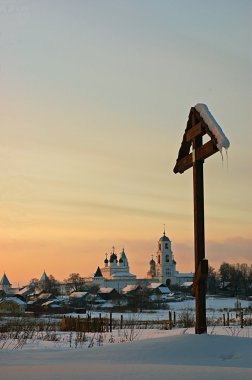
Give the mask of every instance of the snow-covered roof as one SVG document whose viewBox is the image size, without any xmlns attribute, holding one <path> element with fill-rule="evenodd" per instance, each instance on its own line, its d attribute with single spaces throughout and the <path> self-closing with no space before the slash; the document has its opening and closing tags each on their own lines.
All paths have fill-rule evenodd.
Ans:
<svg viewBox="0 0 252 380">
<path fill-rule="evenodd" d="M 17 297 L 9 297 L 2 299 L 0 302 L 1 303 L 5 303 L 3 302 L 9 301 L 13 302 L 19 305 L 25 305 L 26 303 Z"/>
<path fill-rule="evenodd" d="M 135 275 L 128 272 L 116 272 L 112 274 L 111 277 L 115 278 L 118 277 L 135 277 Z"/>
<path fill-rule="evenodd" d="M 228 149 L 230 145 L 230 143 L 219 125 L 209 110 L 206 104 L 203 104 L 199 103 L 195 105 L 195 109 L 197 110 L 209 129 L 216 139 L 217 143 L 217 147 L 221 152 L 222 148 Z"/>
<path fill-rule="evenodd" d="M 80 298 L 84 297 L 89 293 L 87 292 L 74 292 L 70 294 L 70 297 L 73 298 Z"/>
<path fill-rule="evenodd" d="M 42 304 L 42 306 L 49 306 L 50 305 L 52 307 L 60 307 L 59 302 L 55 300 L 51 300 L 53 301 L 48 301 Z"/>
<path fill-rule="evenodd" d="M 99 293 L 104 293 L 105 294 L 110 293 L 114 290 L 116 290 L 114 288 L 110 287 L 106 288 L 102 287 L 98 292 Z"/>
<path fill-rule="evenodd" d="M 41 293 L 38 297 L 38 299 L 46 299 L 52 296 L 52 294 L 50 293 Z"/>
<path fill-rule="evenodd" d="M 161 283 L 150 283 L 148 286 L 148 288 L 153 290 L 157 289 L 163 294 L 167 294 L 171 292 L 169 288 L 165 285 Z"/>
<path fill-rule="evenodd" d="M 26 286 L 24 287 L 20 289 L 19 288 L 18 294 L 22 295 L 28 293 L 32 293 L 33 291 L 34 290 L 29 287 L 31 286 Z"/>
<path fill-rule="evenodd" d="M 185 282 L 180 286 L 183 287 L 188 288 L 192 286 L 193 284 L 193 282 L 189 281 L 191 282 Z"/>
<path fill-rule="evenodd" d="M 194 277 L 194 273 L 176 273 L 175 276 L 177 278 L 192 278 Z"/>
<path fill-rule="evenodd" d="M 127 293 L 135 290 L 139 288 L 139 285 L 129 285 L 125 286 L 122 290 L 122 293 Z"/>
<path fill-rule="evenodd" d="M 162 287 L 162 286 L 158 288 L 160 292 L 160 293 L 164 294 L 168 294 L 171 293 L 170 289 L 167 287 Z"/>
<path fill-rule="evenodd" d="M 5 291 L 8 295 L 13 296 L 19 294 L 19 288 L 9 288 L 6 290 Z"/>
<path fill-rule="evenodd" d="M 100 306 L 103 308 L 110 308 L 114 306 L 111 302 L 105 302 Z"/>
<path fill-rule="evenodd" d="M 160 283 L 150 283 L 148 286 L 148 288 L 153 289 L 155 289 L 161 286 L 166 286 L 164 284 Z"/>
</svg>

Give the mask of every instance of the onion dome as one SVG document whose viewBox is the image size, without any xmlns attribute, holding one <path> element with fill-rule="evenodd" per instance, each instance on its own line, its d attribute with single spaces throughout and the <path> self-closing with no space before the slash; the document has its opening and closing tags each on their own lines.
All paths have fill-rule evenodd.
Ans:
<svg viewBox="0 0 252 380">
<path fill-rule="evenodd" d="M 163 236 L 158 240 L 161 241 L 170 241 L 170 239 L 165 235 L 165 231 L 163 234 Z"/>
<path fill-rule="evenodd" d="M 153 258 L 152 258 L 149 263 L 151 266 L 155 265 L 155 262 Z"/>
<path fill-rule="evenodd" d="M 104 261 L 105 264 L 108 264 L 108 258 L 106 257 Z"/>
<path fill-rule="evenodd" d="M 117 263 L 117 255 L 113 252 L 110 257 L 110 261 L 109 259 L 110 263 L 113 263 L 115 260 Z"/>
<path fill-rule="evenodd" d="M 123 258 L 121 257 L 120 256 L 119 263 L 123 263 Z"/>
</svg>

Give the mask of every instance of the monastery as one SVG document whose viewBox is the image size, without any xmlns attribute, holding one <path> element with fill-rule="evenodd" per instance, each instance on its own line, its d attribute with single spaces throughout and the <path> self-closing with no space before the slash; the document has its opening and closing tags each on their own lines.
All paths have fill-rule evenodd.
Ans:
<svg viewBox="0 0 252 380">
<path fill-rule="evenodd" d="M 130 272 L 129 264 L 124 247 L 121 252 L 117 255 L 113 246 L 110 255 L 106 254 L 103 267 L 98 267 L 92 280 L 103 287 L 112 287 L 119 291 L 127 285 L 136 285 L 142 283 L 161 283 L 168 286 L 173 285 L 181 285 L 185 282 L 192 282 L 194 274 L 192 273 L 179 273 L 176 269 L 176 262 L 173 255 L 170 239 L 166 235 L 165 231 L 158 241 L 158 248 L 154 259 L 154 254 L 149 263 L 149 269 L 146 278 L 138 278 Z"/>
<path fill-rule="evenodd" d="M 93 282 L 103 288 L 114 288 L 119 292 L 127 286 L 142 284 L 163 284 L 168 286 L 175 285 L 181 285 L 186 282 L 193 282 L 194 273 L 179 273 L 176 269 L 176 262 L 173 255 L 171 242 L 164 231 L 158 242 L 157 252 L 152 257 L 149 263 L 149 269 L 145 278 L 137 278 L 137 276 L 131 273 L 128 259 L 124 247 L 118 255 L 113 246 L 110 255 L 106 254 L 106 257 L 102 266 L 98 266 L 94 276 L 82 278 L 86 282 Z M 0 281 L 0 291 L 6 291 L 9 293 L 15 289 L 11 289 L 11 285 L 5 273 Z M 44 270 L 44 272 L 39 282 L 45 282 L 49 280 Z"/>
</svg>

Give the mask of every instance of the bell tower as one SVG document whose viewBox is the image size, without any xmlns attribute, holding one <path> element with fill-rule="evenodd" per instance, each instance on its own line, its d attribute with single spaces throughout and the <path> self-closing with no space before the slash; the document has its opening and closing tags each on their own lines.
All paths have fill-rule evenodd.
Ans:
<svg viewBox="0 0 252 380">
<path fill-rule="evenodd" d="M 163 236 L 159 239 L 158 244 L 158 250 L 156 254 L 156 275 L 160 282 L 166 284 L 166 281 L 172 277 L 173 277 L 176 272 L 176 263 L 173 258 L 173 255 L 171 247 L 171 243 L 170 239 L 166 236 L 165 229 L 164 227 L 164 229 Z"/>
</svg>

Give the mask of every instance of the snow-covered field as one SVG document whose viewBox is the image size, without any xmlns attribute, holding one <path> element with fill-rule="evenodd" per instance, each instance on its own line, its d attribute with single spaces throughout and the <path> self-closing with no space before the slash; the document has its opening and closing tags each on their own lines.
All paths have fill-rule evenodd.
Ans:
<svg viewBox="0 0 252 380">
<path fill-rule="evenodd" d="M 51 340 L 46 336 L 46 332 L 40 332 L 31 339 L 27 339 L 24 344 L 14 339 L 0 340 L 0 380 L 11 380 L 105 380 L 147 380 L 156 377 L 160 380 L 165 379 L 180 380 L 184 379 L 217 380 L 244 380 L 252 378 L 252 326 L 246 326 L 242 328 L 238 325 L 227 327 L 219 326 L 208 326 L 208 334 L 194 335 L 194 329 L 176 328 L 171 330 L 145 329 L 115 330 L 111 333 L 89 333 L 81 337 L 75 332 L 57 332 L 55 339 L 51 336 Z M 208 310 L 217 313 L 234 308 L 235 299 L 208 299 Z M 159 311 L 155 313 L 147 313 L 139 314 L 138 318 L 157 318 L 167 317 L 168 311 Z M 182 311 L 185 307 L 194 309 L 194 301 L 179 302 L 170 310 Z M 244 301 L 241 306 L 245 308 L 249 305 Z M 128 314 L 123 317 L 133 317 Z"/>
<path fill-rule="evenodd" d="M 212 318 L 213 316 L 217 318 L 222 316 L 224 312 L 230 311 L 231 313 L 235 314 L 235 311 L 237 303 L 243 309 L 247 309 L 250 305 L 252 308 L 252 301 L 242 300 L 231 297 L 229 298 L 213 297 L 209 296 L 206 300 L 206 305 L 207 317 Z M 195 299 L 190 299 L 180 302 L 168 302 L 169 310 L 159 310 L 147 312 L 137 313 L 133 316 L 132 313 L 123 313 L 125 319 L 132 319 L 132 317 L 136 318 L 139 320 L 163 320 L 167 319 L 169 311 L 175 312 L 179 314 L 185 311 L 195 311 Z M 121 313 L 113 313 L 113 318 L 120 318 Z M 101 313 L 92 311 L 91 315 L 96 317 Z M 103 312 L 102 313 L 103 316 L 109 316 L 109 313 Z"/>
<path fill-rule="evenodd" d="M 38 345 L 34 342 L 25 346 L 23 350 L 2 350 L 0 356 L 0 380 L 78 380 L 82 379 L 89 380 L 129 380 L 146 380 L 156 378 L 161 379 L 186 380 L 197 379 L 205 380 L 216 379 L 243 380 L 252 378 L 252 330 L 248 328 L 227 332 L 227 329 L 212 328 L 210 334 L 194 335 L 192 330 L 176 329 L 169 331 L 144 331 L 132 341 L 120 343 L 115 339 L 113 343 L 95 345 L 91 349 L 86 345 L 79 349 L 58 347 L 57 342 L 42 343 Z"/>
</svg>

